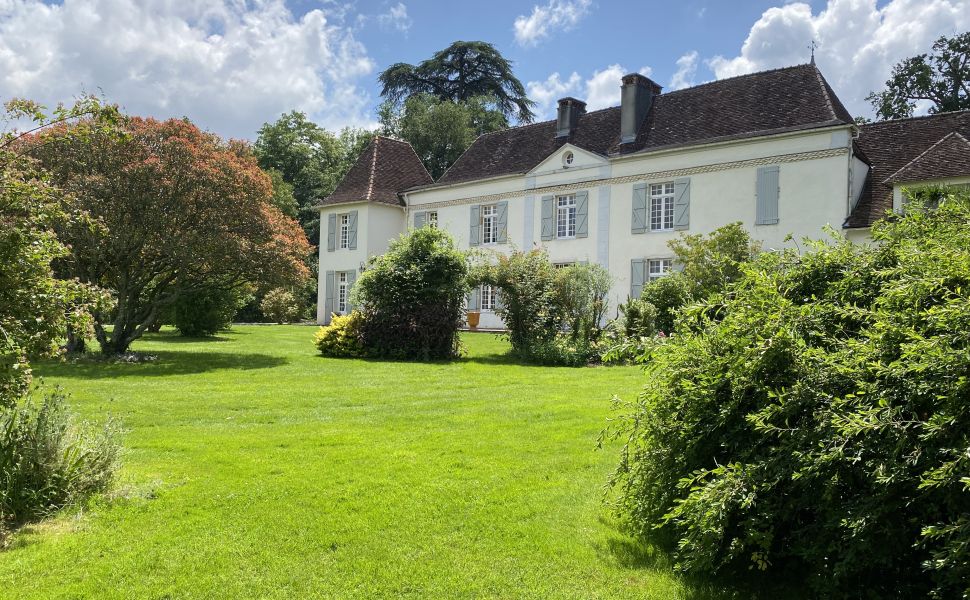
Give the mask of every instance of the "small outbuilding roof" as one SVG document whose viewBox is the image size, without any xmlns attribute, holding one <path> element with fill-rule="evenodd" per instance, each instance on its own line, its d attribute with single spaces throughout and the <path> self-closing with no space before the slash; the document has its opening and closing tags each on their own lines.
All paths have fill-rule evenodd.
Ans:
<svg viewBox="0 0 970 600">
<path fill-rule="evenodd" d="M 970 176 L 970 111 L 959 111 L 905 119 L 892 120 L 862 125 L 856 144 L 871 167 L 860 198 L 844 225 L 848 228 L 867 228 L 893 208 L 893 185 L 897 184 L 958 176 Z"/>
</svg>

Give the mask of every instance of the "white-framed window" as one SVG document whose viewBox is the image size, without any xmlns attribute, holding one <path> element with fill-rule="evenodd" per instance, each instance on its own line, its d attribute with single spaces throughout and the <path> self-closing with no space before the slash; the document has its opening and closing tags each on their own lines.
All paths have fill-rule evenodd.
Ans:
<svg viewBox="0 0 970 600">
<path fill-rule="evenodd" d="M 570 267 L 575 265 L 575 262 L 554 262 L 553 265 L 554 269 L 560 269 Z"/>
<path fill-rule="evenodd" d="M 344 249 L 349 248 L 350 222 L 350 214 L 342 214 L 338 216 L 339 222 L 339 248 Z"/>
<path fill-rule="evenodd" d="M 497 243 L 498 235 L 498 209 L 497 205 L 483 205 L 481 208 L 481 222 L 482 244 L 490 244 Z"/>
<path fill-rule="evenodd" d="M 438 224 L 438 215 L 437 211 L 429 211 L 427 214 L 427 225 L 433 228 L 437 228 Z"/>
<path fill-rule="evenodd" d="M 661 278 L 669 274 L 672 269 L 673 264 L 673 260 L 669 258 L 664 258 L 660 259 L 648 259 L 648 280 L 653 281 Z"/>
<path fill-rule="evenodd" d="M 347 272 L 339 272 L 337 275 L 338 280 L 337 289 L 337 312 L 342 314 L 347 312 L 349 287 L 348 274 Z"/>
<path fill-rule="evenodd" d="M 574 156 L 573 152 L 567 150 L 562 156 L 562 162 L 563 166 L 567 168 L 573 164 L 574 160 Z"/>
<path fill-rule="evenodd" d="M 486 284 L 482 284 L 480 292 L 481 302 L 480 306 L 482 310 L 492 311 L 497 307 L 497 290 L 492 285 Z"/>
<path fill-rule="evenodd" d="M 557 210 L 556 217 L 558 238 L 570 238 L 575 237 L 576 231 L 576 199 L 575 195 L 564 195 L 557 197 Z"/>
<path fill-rule="evenodd" d="M 667 183 L 651 184 L 650 189 L 650 231 L 662 231 L 673 230 L 674 226 L 674 186 L 673 182 L 665 182 Z"/>
</svg>

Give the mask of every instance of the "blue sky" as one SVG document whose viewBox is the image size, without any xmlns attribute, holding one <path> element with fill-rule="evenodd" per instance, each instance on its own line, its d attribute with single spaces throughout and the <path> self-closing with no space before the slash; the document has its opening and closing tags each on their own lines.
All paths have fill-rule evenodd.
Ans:
<svg viewBox="0 0 970 600">
<path fill-rule="evenodd" d="M 457 39 L 491 41 L 514 65 L 516 73 L 538 104 L 539 117 L 550 117 L 557 98 L 568 95 L 588 100 L 591 109 L 618 104 L 620 75 L 632 71 L 642 71 L 669 90 L 721 78 L 808 61 L 810 40 L 818 40 L 817 63 L 853 115 L 870 114 L 864 95 L 882 85 L 897 60 L 928 50 L 934 39 L 970 30 L 970 0 L 866 0 L 629 2 L 586 0 L 549 0 L 472 2 L 269 0 L 66 0 L 53 4 L 35 0 L 0 0 L 0 99 L 27 97 L 49 104 L 68 100 L 82 92 L 100 92 L 132 113 L 163 118 L 186 116 L 220 135 L 252 139 L 260 125 L 296 108 L 326 127 L 373 126 L 379 97 L 376 75 L 392 62 L 419 62 Z"/>
</svg>

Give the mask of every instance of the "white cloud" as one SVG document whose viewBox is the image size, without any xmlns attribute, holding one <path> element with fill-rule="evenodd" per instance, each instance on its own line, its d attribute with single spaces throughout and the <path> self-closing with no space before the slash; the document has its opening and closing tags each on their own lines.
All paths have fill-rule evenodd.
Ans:
<svg viewBox="0 0 970 600">
<path fill-rule="evenodd" d="M 529 98 L 536 102 L 536 111 L 538 115 L 548 114 L 552 107 L 556 106 L 558 99 L 575 94 L 580 89 L 581 77 L 574 71 L 567 80 L 563 81 L 557 71 L 543 81 L 531 81 L 526 85 Z"/>
<path fill-rule="evenodd" d="M 400 2 L 390 8 L 387 13 L 378 15 L 377 20 L 381 27 L 387 29 L 395 29 L 404 33 L 408 32 L 412 25 L 413 21 L 408 14 L 406 5 L 402 2 Z"/>
<path fill-rule="evenodd" d="M 166 118 L 188 116 L 202 126 L 224 135 L 252 138 L 260 125 L 292 109 L 301 110 L 327 127 L 370 124 L 370 98 L 357 86 L 359 79 L 371 74 L 375 66 L 364 47 L 338 18 L 322 10 L 312 10 L 297 19 L 280 0 L 268 0 L 251 4 L 228 0 L 209 1 L 65 0 L 61 5 L 47 5 L 37 0 L 0 0 L 0 98 L 27 97 L 49 104 L 69 100 L 80 91 L 102 91 L 109 100 L 121 104 L 129 113 Z"/>
<path fill-rule="evenodd" d="M 683 55 L 676 61 L 677 69 L 671 78 L 670 85 L 670 89 L 675 90 L 682 89 L 694 85 L 699 56 L 698 52 L 694 50 Z"/>
<path fill-rule="evenodd" d="M 521 15 L 516 18 L 513 26 L 517 43 L 522 46 L 535 46 L 551 34 L 557 31 L 567 31 L 576 26 L 581 19 L 587 15 L 591 4 L 591 0 L 551 0 L 544 6 L 535 5 L 530 16 Z"/>
<path fill-rule="evenodd" d="M 532 81 L 527 83 L 528 96 L 537 103 L 536 113 L 539 118 L 554 116 L 558 99 L 568 96 L 573 96 L 585 101 L 590 111 L 619 105 L 620 97 L 621 78 L 630 72 L 617 63 L 595 72 L 589 79 L 584 80 L 578 73 L 574 72 L 565 81 L 557 71 L 543 81 Z M 650 67 L 644 66 L 637 72 L 649 77 L 653 71 Z"/>
<path fill-rule="evenodd" d="M 737 57 L 716 56 L 706 62 L 719 79 L 750 72 L 807 62 L 809 57 L 808 46 L 814 38 L 819 44 L 816 54 L 816 61 L 820 69 L 850 112 L 855 115 L 871 115 L 871 107 L 865 99 L 869 92 L 882 89 L 895 63 L 907 57 L 929 51 L 933 41 L 942 35 L 954 35 L 970 29 L 970 4 L 965 0 L 892 0 L 880 8 L 874 0 L 830 0 L 825 8 L 815 16 L 807 3 L 794 3 L 768 9 L 752 27 Z"/>
</svg>

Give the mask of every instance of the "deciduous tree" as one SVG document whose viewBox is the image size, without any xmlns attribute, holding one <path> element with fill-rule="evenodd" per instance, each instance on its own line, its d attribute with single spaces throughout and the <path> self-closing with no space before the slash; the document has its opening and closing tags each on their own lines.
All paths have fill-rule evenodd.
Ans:
<svg viewBox="0 0 970 600">
<path fill-rule="evenodd" d="M 970 109 L 970 31 L 950 38 L 943 36 L 934 43 L 930 54 L 923 54 L 908 58 L 896 64 L 884 91 L 870 94 L 867 98 L 872 104 L 880 119 L 911 118 L 918 102 L 930 102 L 929 113 L 939 113 Z"/>
<path fill-rule="evenodd" d="M 309 275 L 303 260 L 311 249 L 297 223 L 284 215 L 272 204 L 273 190 L 270 178 L 260 169 L 249 146 L 240 142 L 226 142 L 184 120 L 159 121 L 134 117 L 125 119 L 123 137 L 100 135 L 78 138 L 74 126 L 58 126 L 30 139 L 31 151 L 51 173 L 54 181 L 76 198 L 80 206 L 96 219 L 101 228 L 65 227 L 59 235 L 72 246 L 73 253 L 59 264 L 66 274 L 111 291 L 118 303 L 113 311 L 96 310 L 94 332 L 104 352 L 123 353 L 187 288 L 240 286 L 250 282 L 265 285 L 298 285 Z"/>
</svg>

